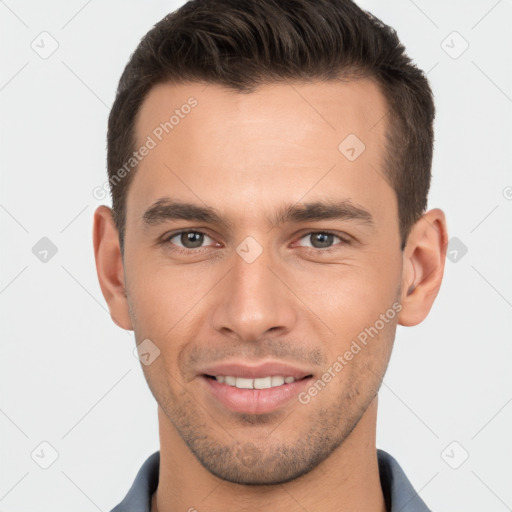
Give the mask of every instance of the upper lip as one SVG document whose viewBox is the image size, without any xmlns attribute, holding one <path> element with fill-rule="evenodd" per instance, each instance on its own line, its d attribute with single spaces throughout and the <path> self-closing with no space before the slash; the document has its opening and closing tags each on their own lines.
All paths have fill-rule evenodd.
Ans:
<svg viewBox="0 0 512 512">
<path fill-rule="evenodd" d="M 257 364 L 253 364 L 229 362 L 221 363 L 204 368 L 200 373 L 212 376 L 231 376 L 255 379 L 270 376 L 294 377 L 296 381 L 312 374 L 309 372 L 282 362 L 270 362 Z"/>
</svg>

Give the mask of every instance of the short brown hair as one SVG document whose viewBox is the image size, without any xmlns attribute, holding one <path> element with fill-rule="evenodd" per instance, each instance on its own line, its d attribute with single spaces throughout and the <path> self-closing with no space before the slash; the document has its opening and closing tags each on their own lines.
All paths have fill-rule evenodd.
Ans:
<svg viewBox="0 0 512 512">
<path fill-rule="evenodd" d="M 138 112 L 151 87 L 163 82 L 199 82 L 214 83 L 239 92 L 251 93 L 260 85 L 289 80 L 319 80 L 369 78 L 378 84 L 388 104 L 384 174 L 397 196 L 402 250 L 411 227 L 425 211 L 430 183 L 433 146 L 433 123 L 435 112 L 433 97 L 427 78 L 411 61 L 394 30 L 349 0 L 191 0 L 156 24 L 143 38 L 128 62 L 120 79 L 115 100 L 108 119 L 107 163 L 114 218 L 118 231 L 122 252 L 124 243 L 127 192 L 135 170 L 125 175 L 121 181 L 116 174 L 135 152 L 135 125 Z"/>
</svg>

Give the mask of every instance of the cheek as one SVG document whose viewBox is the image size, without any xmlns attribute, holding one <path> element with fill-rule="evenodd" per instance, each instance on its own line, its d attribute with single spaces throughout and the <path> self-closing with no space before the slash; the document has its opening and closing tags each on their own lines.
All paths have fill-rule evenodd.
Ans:
<svg viewBox="0 0 512 512">
<path fill-rule="evenodd" d="M 150 332 L 156 336 L 164 336 L 204 298 L 211 286 L 208 280 L 208 276 L 201 272 L 191 273 L 189 269 L 183 269 L 149 257 L 141 257 L 133 260 L 127 270 L 128 288 L 139 328 Z M 149 337 L 144 331 L 143 335 Z"/>
<path fill-rule="evenodd" d="M 348 265 L 330 265 L 314 273 L 303 272 L 294 279 L 298 297 L 304 297 L 304 301 L 318 319 L 329 327 L 328 331 L 338 343 L 349 340 L 367 327 L 373 325 L 392 305 L 398 299 L 398 294 L 400 270 L 398 265 L 383 261 L 380 265 L 375 265 L 355 263 Z"/>
</svg>

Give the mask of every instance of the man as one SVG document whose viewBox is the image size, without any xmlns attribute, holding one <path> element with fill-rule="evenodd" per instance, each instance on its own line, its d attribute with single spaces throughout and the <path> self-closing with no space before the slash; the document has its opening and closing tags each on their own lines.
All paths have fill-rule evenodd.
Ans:
<svg viewBox="0 0 512 512">
<path fill-rule="evenodd" d="M 134 331 L 145 377 L 157 402 L 161 450 L 147 459 L 126 498 L 114 511 L 333 511 L 428 511 L 395 459 L 375 445 L 378 392 L 390 358 L 397 325 L 413 326 L 425 319 L 439 290 L 443 274 L 447 237 L 445 217 L 440 209 L 426 210 L 432 158 L 434 105 L 427 79 L 411 62 L 393 30 L 347 0 L 202 0 L 190 2 L 163 19 L 144 37 L 122 75 L 109 120 L 108 163 L 113 209 L 100 205 L 94 217 L 94 247 L 99 280 L 113 320 L 120 327 Z"/>
</svg>

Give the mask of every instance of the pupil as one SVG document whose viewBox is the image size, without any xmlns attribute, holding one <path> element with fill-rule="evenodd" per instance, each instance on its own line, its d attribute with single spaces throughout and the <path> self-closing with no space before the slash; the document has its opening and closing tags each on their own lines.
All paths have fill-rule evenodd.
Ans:
<svg viewBox="0 0 512 512">
<path fill-rule="evenodd" d="M 186 233 L 182 233 L 181 238 L 181 242 L 185 248 L 193 248 L 200 247 L 202 244 L 204 239 L 204 235 L 200 233 L 194 232 L 190 232 Z"/>
</svg>

